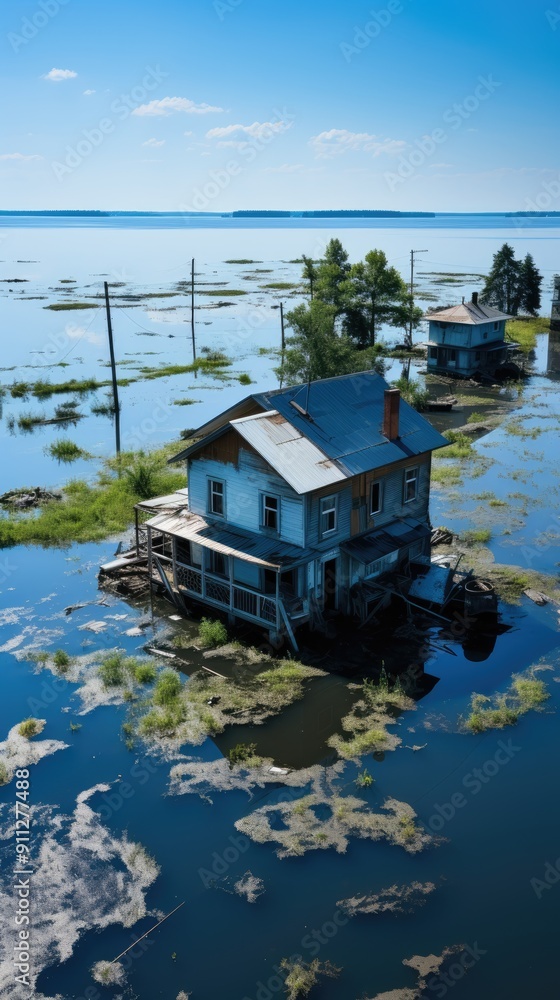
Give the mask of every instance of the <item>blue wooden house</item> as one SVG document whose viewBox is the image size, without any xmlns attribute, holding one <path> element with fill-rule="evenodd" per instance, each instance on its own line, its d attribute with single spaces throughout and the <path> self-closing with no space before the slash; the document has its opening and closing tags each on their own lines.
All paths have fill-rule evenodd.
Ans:
<svg viewBox="0 0 560 1000">
<path fill-rule="evenodd" d="M 508 346 L 505 341 L 505 325 L 509 316 L 478 301 L 478 293 L 474 292 L 470 302 L 428 314 L 429 326 L 428 357 L 428 372 L 469 378 L 479 372 L 493 376 L 497 369 L 507 360 Z"/>
<path fill-rule="evenodd" d="M 412 560 L 430 561 L 429 493 L 432 451 L 449 443 L 378 374 L 369 371 L 249 396 L 197 430 L 194 442 L 171 461 L 186 462 L 189 489 L 138 505 L 139 510 L 153 515 L 137 528 L 147 543 L 151 574 L 156 574 L 179 606 L 193 602 L 265 628 L 273 643 L 286 636 L 296 649 L 295 632 L 304 622 L 319 628 L 329 612 L 367 615 L 372 601 L 380 598 L 370 587 L 387 573 L 406 572 Z"/>
</svg>

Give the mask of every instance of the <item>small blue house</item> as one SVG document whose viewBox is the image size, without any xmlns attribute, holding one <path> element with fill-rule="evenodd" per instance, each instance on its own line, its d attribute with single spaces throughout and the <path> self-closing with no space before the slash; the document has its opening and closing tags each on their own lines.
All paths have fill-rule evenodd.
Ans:
<svg viewBox="0 0 560 1000">
<path fill-rule="evenodd" d="M 294 634 L 302 623 L 319 628 L 330 612 L 366 617 L 381 593 L 371 586 L 387 572 L 406 573 L 412 560 L 430 561 L 429 493 L 432 451 L 449 443 L 377 373 L 369 371 L 249 396 L 196 431 L 194 442 L 172 460 L 186 463 L 189 489 L 138 505 L 139 510 L 153 515 L 139 527 L 138 551 L 146 545 L 151 570 L 180 607 L 193 602 L 265 628 L 273 643 L 286 636 L 296 649 Z"/>
<path fill-rule="evenodd" d="M 487 305 L 479 303 L 476 291 L 470 302 L 428 314 L 429 326 L 427 372 L 462 377 L 471 377 L 479 373 L 491 375 L 507 360 L 508 346 L 505 341 L 505 323 L 511 317 Z"/>
</svg>

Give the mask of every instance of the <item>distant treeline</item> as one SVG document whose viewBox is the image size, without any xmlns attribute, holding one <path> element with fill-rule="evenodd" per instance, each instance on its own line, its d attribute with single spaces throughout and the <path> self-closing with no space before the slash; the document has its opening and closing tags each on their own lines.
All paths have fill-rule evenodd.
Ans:
<svg viewBox="0 0 560 1000">
<path fill-rule="evenodd" d="M 506 217 L 560 217 L 560 211 L 519 211 L 515 212 L 504 213 Z"/>
<path fill-rule="evenodd" d="M 437 214 L 433 212 L 407 212 L 384 210 L 327 210 L 293 211 L 249 210 L 242 210 L 223 214 L 236 218 L 242 217 L 247 218 L 280 218 L 284 217 L 291 218 L 337 218 L 344 217 L 367 218 L 409 218 L 413 217 L 432 218 Z"/>
</svg>

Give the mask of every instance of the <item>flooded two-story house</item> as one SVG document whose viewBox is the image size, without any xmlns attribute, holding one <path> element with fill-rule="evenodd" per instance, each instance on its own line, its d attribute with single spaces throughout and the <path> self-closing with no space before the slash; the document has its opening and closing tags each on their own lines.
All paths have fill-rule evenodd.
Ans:
<svg viewBox="0 0 560 1000">
<path fill-rule="evenodd" d="M 147 547 L 151 575 L 155 575 L 180 607 L 196 604 L 264 628 L 274 643 L 286 637 L 296 649 L 295 632 L 305 622 L 316 628 L 331 614 L 368 614 L 368 596 L 362 589 L 387 574 L 404 571 L 412 560 L 430 560 L 429 492 L 432 451 L 449 443 L 378 374 L 370 371 L 248 396 L 200 428 L 191 444 L 171 461 L 186 463 L 188 489 L 140 504 L 138 529 Z"/>
<path fill-rule="evenodd" d="M 479 301 L 476 291 L 469 302 L 431 313 L 427 317 L 429 323 L 428 358 L 427 362 L 428 372 L 461 377 L 472 377 L 479 373 L 493 375 L 508 358 L 508 345 L 505 340 L 505 326 L 509 316 Z"/>
</svg>

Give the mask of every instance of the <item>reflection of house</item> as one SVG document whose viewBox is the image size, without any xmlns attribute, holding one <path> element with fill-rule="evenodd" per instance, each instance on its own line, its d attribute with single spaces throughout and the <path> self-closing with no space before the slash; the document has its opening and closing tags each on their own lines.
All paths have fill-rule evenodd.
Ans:
<svg viewBox="0 0 560 1000">
<path fill-rule="evenodd" d="M 468 377 L 478 372 L 491 374 L 506 360 L 508 348 L 505 342 L 505 326 L 508 316 L 489 306 L 479 303 L 477 293 L 473 293 L 471 302 L 466 303 L 429 314 L 428 372 Z"/>
<path fill-rule="evenodd" d="M 138 506 L 155 514 L 140 527 L 146 533 L 151 572 L 156 573 L 179 605 L 193 601 L 266 628 L 273 640 L 285 633 L 294 644 L 294 632 L 300 624 L 320 625 L 325 611 L 352 613 L 357 583 L 373 580 L 430 553 L 429 503 L 431 452 L 448 442 L 373 371 L 250 396 L 199 429 L 195 441 L 174 459 L 187 462 L 188 490 Z"/>
</svg>

